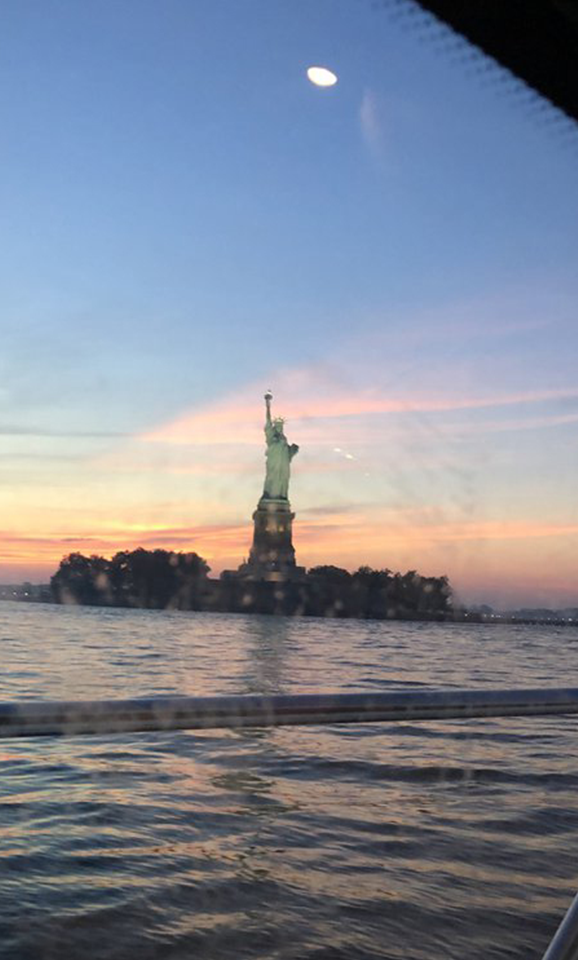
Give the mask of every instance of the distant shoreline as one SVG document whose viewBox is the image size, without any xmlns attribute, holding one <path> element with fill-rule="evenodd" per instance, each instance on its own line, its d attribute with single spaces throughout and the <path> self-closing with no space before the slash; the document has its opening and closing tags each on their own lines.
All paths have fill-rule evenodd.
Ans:
<svg viewBox="0 0 578 960">
<path fill-rule="evenodd" d="M 321 614 L 304 612 L 286 613 L 247 609 L 217 609 L 211 606 L 201 606 L 196 609 L 183 610 L 179 612 L 200 613 L 230 613 L 248 615 L 266 615 L 305 618 L 355 620 L 359 621 L 445 623 L 471 624 L 491 626 L 508 625 L 578 628 L 578 619 L 558 617 L 524 617 L 513 614 L 497 612 L 490 614 L 466 611 L 455 611 L 450 614 L 409 612 L 392 616 L 351 616 L 344 612 Z M 44 585 L 36 588 L 33 595 L 26 596 L 21 593 L 10 595 L 0 585 L 0 601 L 30 604 L 44 604 L 54 606 L 79 606 L 98 609 L 135 610 L 142 609 L 175 611 L 175 607 L 151 607 L 135 605 L 76 603 L 60 603 L 51 596 L 49 585 Z"/>
</svg>

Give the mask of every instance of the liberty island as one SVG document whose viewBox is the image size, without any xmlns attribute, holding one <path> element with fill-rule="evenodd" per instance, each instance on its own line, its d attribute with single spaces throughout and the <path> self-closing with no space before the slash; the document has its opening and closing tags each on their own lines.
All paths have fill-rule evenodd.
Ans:
<svg viewBox="0 0 578 960">
<path fill-rule="evenodd" d="M 412 570 L 404 574 L 362 566 L 354 572 L 329 564 L 307 568 L 297 565 L 292 535 L 294 515 L 289 498 L 291 466 L 300 446 L 287 440 L 283 418 L 271 415 L 272 392 L 265 392 L 265 474 L 262 492 L 253 515 L 252 542 L 247 559 L 234 570 L 224 570 L 218 579 L 209 577 L 210 567 L 197 552 L 182 553 L 164 549 L 119 551 L 110 559 L 73 553 L 64 558 L 50 583 L 50 596 L 56 603 L 228 612 L 367 619 L 417 619 L 434 620 L 455 619 L 448 577 L 425 577 Z M 384 531 L 384 548 L 388 532 Z"/>
</svg>

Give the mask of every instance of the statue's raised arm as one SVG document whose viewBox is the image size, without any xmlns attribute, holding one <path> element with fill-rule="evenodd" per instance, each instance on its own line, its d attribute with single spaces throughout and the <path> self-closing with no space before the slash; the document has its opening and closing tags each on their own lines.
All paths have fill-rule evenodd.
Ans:
<svg viewBox="0 0 578 960">
<path fill-rule="evenodd" d="M 266 407 L 266 424 L 271 424 L 271 407 L 272 393 L 269 391 L 267 391 L 264 396 Z"/>
<path fill-rule="evenodd" d="M 278 417 L 272 420 L 271 413 L 271 406 L 272 394 L 268 390 L 265 396 L 266 411 L 265 432 L 267 445 L 266 456 L 266 474 L 263 495 L 263 499 L 276 499 L 287 500 L 290 471 L 290 462 L 300 448 L 295 444 L 289 445 L 284 433 L 284 420 Z"/>
</svg>

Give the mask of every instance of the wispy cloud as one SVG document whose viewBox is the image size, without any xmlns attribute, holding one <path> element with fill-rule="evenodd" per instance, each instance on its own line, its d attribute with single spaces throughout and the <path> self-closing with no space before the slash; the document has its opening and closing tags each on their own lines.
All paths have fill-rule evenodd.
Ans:
<svg viewBox="0 0 578 960">
<path fill-rule="evenodd" d="M 4 425 L 0 424 L 0 436 L 77 439 L 110 439 L 125 438 L 131 435 L 126 432 L 116 431 L 85 431 L 57 430 L 50 428 L 46 428 L 33 426 L 15 425 Z"/>
<path fill-rule="evenodd" d="M 362 135 L 365 142 L 371 152 L 375 156 L 379 156 L 383 153 L 384 143 L 383 125 L 380 118 L 377 100 L 375 93 L 369 89 L 365 89 L 363 93 L 359 109 L 359 122 Z"/>
<path fill-rule="evenodd" d="M 499 420 L 467 421 L 459 423 L 447 423 L 439 428 L 446 435 L 451 434 L 456 435 L 512 432 L 516 433 L 528 430 L 538 430 L 578 423 L 578 411 L 577 413 L 557 414 L 546 415 L 538 417 L 531 417 Z"/>
<path fill-rule="evenodd" d="M 330 382 L 324 381 L 316 369 L 301 369 L 294 371 L 283 371 L 277 375 L 283 415 L 293 423 L 298 422 L 301 430 L 315 429 L 321 422 L 373 417 L 377 415 L 432 414 L 526 406 L 578 398 L 578 387 L 571 385 L 564 388 L 535 390 L 467 396 L 437 395 L 394 396 L 371 389 L 357 391 L 340 389 Z M 187 412 L 170 422 L 140 436 L 141 442 L 200 445 L 207 446 L 226 444 L 262 444 L 262 434 L 258 420 L 258 398 L 262 390 L 261 384 L 252 384 L 223 400 Z M 334 442 L 329 434 L 326 441 Z"/>
<path fill-rule="evenodd" d="M 219 570 L 227 565 L 228 560 L 236 566 L 249 551 L 251 533 L 249 524 L 210 524 L 199 526 L 165 527 L 136 529 L 138 525 L 119 525 L 111 527 L 94 536 L 87 536 L 80 533 L 75 536 L 68 535 L 22 536 L 6 531 L 0 531 L 0 565 L 4 566 L 16 563 L 33 563 L 46 570 L 47 574 L 55 571 L 62 557 L 72 552 L 110 556 L 120 550 L 129 550 L 141 547 L 152 549 L 159 548 L 171 550 L 196 551 L 211 562 L 216 561 Z"/>
</svg>

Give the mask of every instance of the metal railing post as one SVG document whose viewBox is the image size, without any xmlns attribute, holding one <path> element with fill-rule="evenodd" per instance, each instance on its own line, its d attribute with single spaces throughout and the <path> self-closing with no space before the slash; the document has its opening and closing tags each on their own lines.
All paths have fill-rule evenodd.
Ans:
<svg viewBox="0 0 578 960">
<path fill-rule="evenodd" d="M 543 957 L 543 960 L 578 960 L 578 894 L 577 894 L 557 930 L 546 952 Z"/>
</svg>

